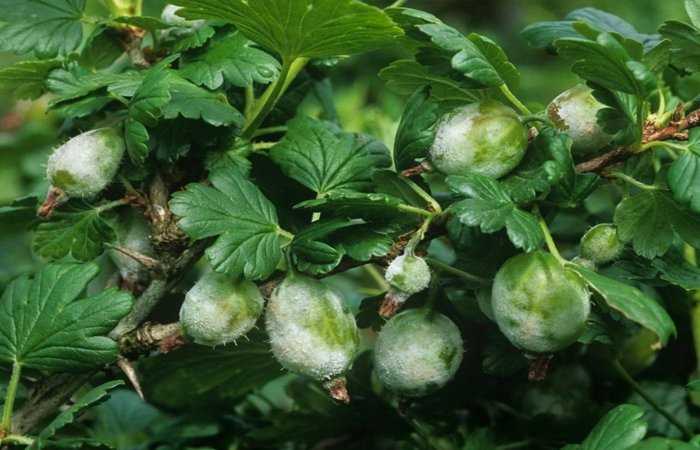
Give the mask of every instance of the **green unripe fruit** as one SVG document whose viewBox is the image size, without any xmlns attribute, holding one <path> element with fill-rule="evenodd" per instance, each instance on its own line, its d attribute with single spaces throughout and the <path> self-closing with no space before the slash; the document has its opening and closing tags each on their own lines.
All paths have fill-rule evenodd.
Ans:
<svg viewBox="0 0 700 450">
<path fill-rule="evenodd" d="M 593 97 L 591 89 L 584 85 L 578 85 L 560 94 L 550 104 L 547 110 L 550 120 L 562 131 L 568 134 L 573 141 L 572 151 L 575 155 L 584 156 L 601 149 L 610 143 L 612 139 L 597 123 L 597 112 L 604 107 Z"/>
<path fill-rule="evenodd" d="M 424 290 L 429 286 L 431 278 L 430 268 L 424 259 L 417 256 L 404 254 L 394 259 L 388 267 L 385 274 L 386 281 L 395 289 L 410 296 Z"/>
<path fill-rule="evenodd" d="M 398 314 L 385 324 L 378 336 L 374 352 L 374 363 L 376 374 L 380 382 L 389 390 L 406 396 L 420 396 L 425 395 L 442 387 L 453 378 L 461 363 L 464 351 L 462 338 L 458 328 L 450 319 L 443 315 L 426 309 L 413 309 Z"/>
<path fill-rule="evenodd" d="M 180 321 L 187 335 L 197 343 L 202 345 L 213 346 L 222 345 L 232 342 L 248 333 L 255 325 L 264 310 L 264 300 L 259 290 L 255 284 L 247 281 L 237 282 L 223 274 L 212 272 L 203 276 L 186 295 L 185 300 L 180 310 Z"/>
<path fill-rule="evenodd" d="M 596 264 L 605 264 L 613 261 L 620 257 L 624 249 L 624 244 L 619 239 L 616 226 L 611 224 L 598 224 L 586 232 L 581 240 L 580 253 L 582 257 L 592 261 Z"/>
<path fill-rule="evenodd" d="M 471 104 L 457 109 L 443 117 L 437 127 L 435 139 L 430 151 L 430 158 L 435 168 L 448 175 L 461 175 L 472 172 L 498 179 L 514 169 L 524 157 L 528 144 L 528 132 L 514 111 L 502 104 L 492 100 L 482 102 Z"/>
<path fill-rule="evenodd" d="M 500 329 L 513 345 L 525 351 L 536 354 L 556 352 L 574 343 L 583 334 L 590 311 L 590 293 L 583 279 L 575 272 L 562 266 L 556 258 L 548 253 L 539 251 L 518 255 L 508 260 L 500 269 L 495 278 L 492 290 L 492 305 L 495 319 Z"/>
<path fill-rule="evenodd" d="M 118 171 L 125 149 L 125 143 L 120 133 L 112 128 L 101 128 L 84 133 L 73 138 L 55 150 L 48 161 L 47 170 L 47 178 L 53 186 L 60 189 L 70 197 L 81 198 L 93 197 L 104 189 L 112 180 Z"/>
<path fill-rule="evenodd" d="M 116 243 L 118 246 L 144 256 L 151 257 L 155 254 L 150 239 L 151 228 L 149 224 L 142 215 L 132 210 L 117 223 L 116 231 L 117 233 L 117 239 Z M 110 249 L 108 252 L 109 257 L 118 269 L 122 278 L 129 281 L 135 282 L 145 275 L 147 271 L 146 267 L 134 258 L 116 249 Z"/>
<path fill-rule="evenodd" d="M 274 291 L 268 303 L 266 314 L 266 328 L 269 336 L 273 354 L 283 367 L 293 372 L 309 376 L 318 380 L 328 380 L 342 374 L 350 367 L 359 349 L 359 335 L 354 316 L 345 309 L 342 299 L 335 293 L 318 280 L 297 274 L 290 274 Z"/>
</svg>

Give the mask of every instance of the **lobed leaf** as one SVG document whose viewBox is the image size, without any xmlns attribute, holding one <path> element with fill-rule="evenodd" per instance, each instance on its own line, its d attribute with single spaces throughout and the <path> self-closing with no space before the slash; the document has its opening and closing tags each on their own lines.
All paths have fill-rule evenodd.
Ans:
<svg viewBox="0 0 700 450">
<path fill-rule="evenodd" d="M 128 293 L 110 289 L 90 298 L 78 299 L 91 279 L 95 277 L 99 270 L 96 264 L 91 263 L 79 264 L 72 263 L 47 265 L 32 277 L 23 276 L 10 283 L 0 300 L 0 361 L 10 364 L 14 363 L 26 367 L 53 372 L 78 372 L 92 369 L 115 361 L 118 354 L 117 343 L 105 336 L 131 308 L 133 298 Z"/>
</svg>

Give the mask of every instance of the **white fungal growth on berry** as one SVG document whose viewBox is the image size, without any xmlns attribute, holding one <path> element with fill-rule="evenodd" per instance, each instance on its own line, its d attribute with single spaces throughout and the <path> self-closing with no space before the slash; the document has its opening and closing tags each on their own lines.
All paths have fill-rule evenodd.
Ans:
<svg viewBox="0 0 700 450">
<path fill-rule="evenodd" d="M 603 131 L 597 120 L 597 114 L 604 106 L 593 97 L 591 89 L 584 85 L 577 85 L 556 97 L 547 108 L 548 115 L 557 128 L 569 135 L 573 141 L 572 151 L 577 155 L 584 156 L 599 150 L 609 144 L 612 137 Z"/>
<path fill-rule="evenodd" d="M 512 109 L 495 101 L 484 101 L 459 108 L 444 116 L 438 124 L 434 141 L 430 151 L 431 162 L 440 171 L 448 175 L 462 175 L 471 172 L 494 178 L 500 178 L 514 169 L 523 159 L 528 143 L 528 134 L 526 128 Z"/>
<path fill-rule="evenodd" d="M 410 296 L 424 290 L 429 286 L 431 278 L 430 268 L 423 258 L 413 255 L 404 254 L 396 258 L 391 262 L 386 271 L 385 276 L 386 281 L 395 289 Z"/>
<path fill-rule="evenodd" d="M 116 224 L 117 238 L 116 244 L 120 247 L 148 257 L 152 257 L 154 252 L 150 238 L 151 229 L 149 224 L 142 215 L 130 209 L 128 214 L 123 215 L 121 220 Z M 136 282 L 146 274 L 147 269 L 142 263 L 131 257 L 116 249 L 110 249 L 108 253 L 110 258 L 119 270 L 121 277 L 125 280 L 132 282 Z"/>
<path fill-rule="evenodd" d="M 171 4 L 167 4 L 163 10 L 161 16 L 161 20 L 166 24 L 173 27 L 186 27 L 199 28 L 204 24 L 205 20 L 194 20 L 190 21 L 185 18 L 178 15 L 177 12 L 183 9 L 182 7 Z"/>
<path fill-rule="evenodd" d="M 376 374 L 380 382 L 389 390 L 406 396 L 420 396 L 428 394 L 444 386 L 453 378 L 461 363 L 464 350 L 462 338 L 458 328 L 451 320 L 442 314 L 425 309 L 413 309 L 398 314 L 383 327 L 376 342 L 374 353 L 374 363 Z"/>
<path fill-rule="evenodd" d="M 264 308 L 264 300 L 258 288 L 254 283 L 246 281 L 238 282 L 223 274 L 211 272 L 203 276 L 187 294 L 180 311 L 180 321 L 187 335 L 197 343 L 202 345 L 213 346 L 222 345 L 232 342 L 246 334 L 254 327 Z"/>
<path fill-rule="evenodd" d="M 81 198 L 93 197 L 102 191 L 112 180 L 118 171 L 125 149 L 125 143 L 120 133 L 112 128 L 101 128 L 84 133 L 71 139 L 55 150 L 48 160 L 47 171 L 47 177 L 51 184 L 70 197 Z"/>
<path fill-rule="evenodd" d="M 342 374 L 351 366 L 359 346 L 359 336 L 354 317 L 345 307 L 341 298 L 318 280 L 297 274 L 291 274 L 276 288 L 268 303 L 266 314 L 266 327 L 274 355 L 281 365 L 290 371 L 306 375 L 318 380 L 329 380 Z"/>
<path fill-rule="evenodd" d="M 592 261 L 596 264 L 605 264 L 613 261 L 620 257 L 624 249 L 624 243 L 620 241 L 617 232 L 617 227 L 612 224 L 598 224 L 587 231 L 581 240 L 581 256 Z"/>
</svg>

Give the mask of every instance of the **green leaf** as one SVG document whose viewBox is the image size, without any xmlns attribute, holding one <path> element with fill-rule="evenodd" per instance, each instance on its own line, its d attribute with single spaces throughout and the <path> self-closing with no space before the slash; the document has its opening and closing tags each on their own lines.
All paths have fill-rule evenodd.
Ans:
<svg viewBox="0 0 700 450">
<path fill-rule="evenodd" d="M 331 235 L 338 231 L 343 230 L 343 235 L 347 228 L 356 226 L 364 223 L 364 221 L 340 218 L 315 222 L 296 234 L 292 242 L 291 247 L 298 270 L 314 275 L 324 274 L 334 269 L 341 262 L 344 252 L 340 247 L 327 243 L 332 242 Z"/>
<path fill-rule="evenodd" d="M 448 102 L 471 103 L 479 100 L 483 97 L 479 91 L 464 88 L 459 81 L 455 80 L 444 74 L 436 73 L 431 67 L 425 66 L 414 60 L 397 60 L 380 72 L 380 76 L 387 84 L 388 88 L 402 95 L 411 95 L 425 86 L 429 86 L 430 97 L 441 102 Z"/>
<path fill-rule="evenodd" d="M 674 199 L 678 202 L 689 207 L 692 212 L 700 213 L 700 129 L 694 129 L 690 131 L 688 143 L 688 150 L 682 153 L 678 159 L 672 164 L 668 172 L 668 183 L 673 195 Z"/>
<path fill-rule="evenodd" d="M 212 92 L 197 86 L 183 78 L 174 71 L 168 71 L 168 82 L 170 87 L 171 101 L 164 107 L 163 114 L 164 119 L 173 119 L 179 116 L 189 119 L 202 120 L 216 127 L 227 125 L 239 128 L 243 125 L 244 119 L 243 115 L 229 103 L 225 94 Z"/>
<path fill-rule="evenodd" d="M 82 22 L 85 0 L 0 0 L 0 8 L 3 12 L 0 22 L 6 22 L 0 29 L 0 49 L 21 54 L 26 54 L 32 52 L 44 58 L 67 54 L 79 47 L 83 37 L 83 26 Z"/>
<path fill-rule="evenodd" d="M 656 79 L 641 63 L 632 60 L 626 49 L 615 37 L 608 33 L 600 33 L 595 41 L 579 38 L 567 38 L 559 39 L 555 44 L 558 51 L 563 57 L 574 61 L 572 71 L 586 80 L 601 85 L 607 89 L 620 91 L 644 98 L 651 91 L 656 88 Z"/>
<path fill-rule="evenodd" d="M 644 294 L 636 288 L 604 276 L 580 266 L 572 266 L 573 270 L 577 271 L 586 281 L 605 301 L 608 306 L 620 313 L 630 320 L 654 332 L 658 337 L 662 345 L 666 345 L 671 335 L 676 335 L 676 329 L 672 320 L 664 308 L 658 302 Z"/>
<path fill-rule="evenodd" d="M 452 61 L 452 67 L 463 73 L 466 77 L 487 87 L 496 87 L 505 84 L 511 87 L 518 86 L 520 75 L 517 69 L 509 60 L 502 48 L 489 38 L 472 32 L 468 37 L 473 46 L 468 45 L 455 56 Z"/>
<path fill-rule="evenodd" d="M 106 290 L 94 297 L 76 300 L 92 278 L 100 271 L 95 263 L 80 264 L 55 264 L 46 266 L 32 277 L 22 276 L 11 283 L 5 291 L 0 302 L 0 360 L 9 364 L 17 363 L 24 367 L 54 372 L 58 371 L 73 372 L 89 370 L 114 361 L 118 353 L 117 343 L 105 336 L 131 308 L 132 299 L 130 294 L 112 289 Z"/>
<path fill-rule="evenodd" d="M 446 179 L 452 191 L 468 198 L 453 204 L 450 208 L 463 225 L 480 227 L 481 231 L 485 233 L 494 233 L 505 228 L 511 241 L 514 245 L 527 251 L 532 251 L 540 247 L 545 241 L 537 219 L 534 215 L 519 209 L 504 189 L 497 181 L 485 176 L 473 174 L 462 176 L 451 176 Z"/>
<path fill-rule="evenodd" d="M 427 211 L 405 205 L 400 199 L 389 195 L 378 193 L 364 193 L 344 191 L 335 191 L 319 199 L 309 200 L 296 205 L 294 207 L 325 213 L 335 216 L 368 219 L 394 219 L 402 215 L 428 215 Z M 423 212 L 426 214 L 419 214 L 418 210 Z"/>
<path fill-rule="evenodd" d="M 136 91 L 129 104 L 129 114 L 130 118 L 143 124 L 143 125 L 152 127 L 156 125 L 163 114 L 164 108 L 171 100 L 170 86 L 166 74 L 165 64 L 156 67 L 149 71 Z"/>
<path fill-rule="evenodd" d="M 696 0 L 685 0 L 684 4 L 687 13 L 693 25 L 700 28 L 700 1 Z"/>
<path fill-rule="evenodd" d="M 375 224 L 356 227 L 345 231 L 340 238 L 335 239 L 336 244 L 351 258 L 357 261 L 366 262 L 372 259 L 386 256 L 391 250 L 394 244 L 394 240 L 390 234 L 378 228 Z"/>
<path fill-rule="evenodd" d="M 700 268 L 690 264 L 678 257 L 670 257 L 670 254 L 662 259 L 654 259 L 651 264 L 655 268 L 660 272 L 660 278 L 674 285 L 689 291 L 700 289 Z"/>
<path fill-rule="evenodd" d="M 697 450 L 697 446 L 691 444 L 676 440 L 658 437 L 652 437 L 628 448 L 628 450 Z"/>
<path fill-rule="evenodd" d="M 521 35 L 528 43 L 531 47 L 543 49 L 553 49 L 553 43 L 557 40 L 562 38 L 579 37 L 581 36 L 573 27 L 573 21 L 549 21 L 533 23 L 522 30 Z"/>
<path fill-rule="evenodd" d="M 41 96 L 46 90 L 46 81 L 51 71 L 60 65 L 60 62 L 53 60 L 46 60 L 44 61 L 23 61 L 0 69 L 0 93 L 4 95 L 13 95 L 15 98 L 33 100 Z"/>
<path fill-rule="evenodd" d="M 324 58 L 361 53 L 390 45 L 403 33 L 382 10 L 355 0 L 260 0 L 256 1 L 230 0 L 176 0 L 171 3 L 186 7 L 180 14 L 187 18 L 221 20 L 234 24 L 243 34 L 253 41 L 275 52 L 288 62 L 301 57 L 312 58 Z"/>
<path fill-rule="evenodd" d="M 593 429 L 581 446 L 581 450 L 626 450 L 643 439 L 646 433 L 647 427 L 646 423 L 643 419 L 644 411 L 639 407 L 632 405 L 623 404 L 615 408 L 606 414 Z"/>
<path fill-rule="evenodd" d="M 210 43 L 208 48 L 201 54 L 185 60 L 180 72 L 183 76 L 198 85 L 203 85 L 210 89 L 217 89 L 223 85 L 225 81 L 235 86 L 246 87 L 254 83 L 267 84 L 273 81 L 279 76 L 280 66 L 276 59 L 267 53 L 254 47 L 252 42 L 236 31 L 228 34 Z"/>
<path fill-rule="evenodd" d="M 285 174 L 322 196 L 334 191 L 345 190 L 365 190 L 371 186 L 370 181 L 375 170 L 389 165 L 388 150 L 380 143 L 361 135 L 339 132 L 334 125 L 302 116 L 289 122 L 288 131 L 282 141 L 270 150 L 269 155 Z"/>
<path fill-rule="evenodd" d="M 148 130 L 142 123 L 132 119 L 128 119 L 125 123 L 124 128 L 124 136 L 128 154 L 132 162 L 137 165 L 143 164 L 147 158 L 150 150 L 148 145 L 150 137 Z"/>
<path fill-rule="evenodd" d="M 481 35 L 473 33 L 466 37 L 453 28 L 441 23 L 430 23 L 425 25 L 421 25 L 417 28 L 430 37 L 434 44 L 453 55 L 451 64 L 454 69 L 461 73 L 473 84 L 472 88 L 483 88 L 496 87 L 506 84 L 513 86 L 517 84 L 519 79 L 519 74 L 516 68 L 512 65 L 503 51 L 495 42 Z"/>
<path fill-rule="evenodd" d="M 683 210 L 664 192 L 657 190 L 644 191 L 625 199 L 617 206 L 613 220 L 618 227 L 618 236 L 625 242 L 631 242 L 636 253 L 649 259 L 664 255 L 673 243 L 674 237 L 678 237 L 694 247 L 700 247 L 700 219 L 693 215 Z"/>
<path fill-rule="evenodd" d="M 700 70 L 700 30 L 690 25 L 676 21 L 667 21 L 660 27 L 659 31 L 663 36 L 671 41 L 672 64 L 677 67 L 685 69 L 694 72 Z"/>
<path fill-rule="evenodd" d="M 33 445 L 28 448 L 35 449 L 47 448 L 48 443 L 44 441 L 53 437 L 57 431 L 74 422 L 77 418 L 78 414 L 87 409 L 92 407 L 108 398 L 109 392 L 114 389 L 125 384 L 122 380 L 115 380 L 103 384 L 92 389 L 83 395 L 74 403 L 69 407 L 63 411 L 39 433 Z"/>
<path fill-rule="evenodd" d="M 253 280 L 265 279 L 274 271 L 282 256 L 280 245 L 278 221 L 274 206 L 260 191 L 256 186 L 235 169 L 229 167 L 225 170 L 216 170 L 209 175 L 212 187 L 199 184 L 191 184 L 184 191 L 174 194 L 170 204 L 173 213 L 180 217 L 178 224 L 187 235 L 196 240 L 219 236 L 215 243 L 205 252 L 215 270 L 235 276 Z"/>
<path fill-rule="evenodd" d="M 539 193 L 546 192 L 566 176 L 574 177 L 574 168 L 571 153 L 571 141 L 568 136 L 550 127 L 543 127 L 533 142 L 526 159 L 525 163 L 520 165 L 516 171 L 501 181 L 503 188 L 507 191 L 510 198 L 516 203 L 526 203 L 535 199 Z"/>
<path fill-rule="evenodd" d="M 33 249 L 37 255 L 52 261 L 61 259 L 69 255 L 80 261 L 90 261 L 103 253 L 104 249 L 104 243 L 113 241 L 116 237 L 116 232 L 98 208 L 84 209 L 73 208 L 68 212 L 55 212 L 51 221 L 41 223 L 34 232 Z"/>
<path fill-rule="evenodd" d="M 172 47 L 172 52 L 184 52 L 202 47 L 216 34 L 216 30 L 212 27 L 207 25 L 188 28 L 177 28 L 169 35 L 174 41 Z"/>
<path fill-rule="evenodd" d="M 692 428 L 694 421 L 691 414 L 688 403 L 688 392 L 684 386 L 661 381 L 651 381 L 645 380 L 640 382 L 641 390 L 647 394 L 653 401 L 663 409 L 668 412 L 680 423 L 689 428 Z M 657 412 L 639 393 L 635 392 L 627 400 L 629 403 L 638 405 L 646 410 L 645 419 L 648 424 L 649 432 L 655 435 L 664 436 L 668 438 L 683 438 L 683 433 L 665 417 Z"/>
<path fill-rule="evenodd" d="M 28 225 L 37 219 L 36 212 L 40 204 L 38 198 L 35 196 L 28 196 L 26 197 L 18 198 L 8 205 L 0 206 L 0 219 L 3 223 L 24 226 Z"/>
<path fill-rule="evenodd" d="M 597 120 L 599 124 L 605 132 L 613 137 L 613 143 L 620 145 L 630 145 L 641 141 L 643 124 L 638 122 L 638 110 L 640 106 L 639 100 L 632 95 L 614 91 L 610 91 L 594 83 L 590 83 L 593 89 L 592 94 L 604 107 L 599 110 L 597 114 Z"/>
<path fill-rule="evenodd" d="M 431 92 L 427 89 L 423 89 L 414 93 L 409 99 L 400 121 L 396 136 L 393 152 L 393 158 L 396 169 L 400 171 L 415 165 L 417 159 L 426 157 L 435 137 L 435 127 L 445 111 L 440 105 L 430 99 Z"/>
<path fill-rule="evenodd" d="M 134 83 L 138 86 L 143 80 L 143 75 L 135 71 L 130 71 L 118 74 L 103 72 L 98 72 L 94 73 L 84 69 L 79 66 L 74 66 L 70 70 L 60 69 L 52 71 L 46 82 L 48 89 L 55 95 L 51 100 L 50 105 L 57 105 L 70 100 L 74 100 L 88 95 L 96 91 L 116 85 L 127 83 Z"/>
<path fill-rule="evenodd" d="M 255 331 L 248 335 L 249 339 L 241 340 L 235 345 L 213 348 L 190 345 L 169 354 L 156 356 L 145 360 L 142 368 L 143 384 L 148 398 L 157 403 L 173 408 L 204 406 L 210 407 L 214 401 L 228 404 L 282 375 L 281 369 L 272 356 L 264 334 Z"/>
</svg>

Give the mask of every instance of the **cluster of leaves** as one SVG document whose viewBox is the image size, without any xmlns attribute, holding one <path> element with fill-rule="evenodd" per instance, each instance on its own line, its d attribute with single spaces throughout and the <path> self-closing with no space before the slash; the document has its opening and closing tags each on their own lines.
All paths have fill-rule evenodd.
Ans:
<svg viewBox="0 0 700 450">
<path fill-rule="evenodd" d="M 700 285 L 694 250 L 700 247 L 700 135 L 691 119 L 697 102 L 680 94 L 677 85 L 700 69 L 700 3 L 685 1 L 692 24 L 669 21 L 655 34 L 643 34 L 622 19 L 589 7 L 575 11 L 561 21 L 532 24 L 522 32 L 529 44 L 564 57 L 602 105 L 596 121 L 612 138 L 607 150 L 625 154 L 625 162 L 593 172 L 578 169 L 571 138 L 515 96 L 521 74 L 498 44 L 482 34 L 463 34 L 429 13 L 405 7 L 381 9 L 356 0 L 176 0 L 177 18 L 142 14 L 139 0 L 111 0 L 103 10 L 86 0 L 0 0 L 0 48 L 27 58 L 0 70 L 0 91 L 24 99 L 45 98 L 67 135 L 106 125 L 119 128 L 128 151 L 117 180 L 97 198 L 72 201 L 58 208 L 47 222 L 34 219 L 39 197 L 23 198 L 0 208 L 0 219 L 28 225 L 33 231 L 32 249 L 47 264 L 36 273 L 12 280 L 0 301 L 0 362 L 13 370 L 7 384 L 0 441 L 36 447 L 102 445 L 125 448 L 151 444 L 176 449 L 194 445 L 285 448 L 336 446 L 347 448 L 554 448 L 579 440 L 565 449 L 697 449 L 696 391 L 683 388 L 698 368 L 686 363 L 694 349 L 691 334 L 700 332 L 694 294 Z M 19 384 L 56 373 L 87 372 L 95 382 L 120 357 L 114 328 L 128 313 L 139 313 L 179 285 L 187 290 L 198 270 L 177 264 L 179 255 L 203 244 L 206 264 L 219 273 L 264 284 L 291 269 L 329 280 L 359 302 L 358 323 L 368 337 L 383 324 L 376 307 L 387 286 L 372 275 L 409 242 L 430 260 L 438 279 L 430 295 L 416 295 L 409 305 L 433 302 L 460 325 L 469 350 L 455 382 L 432 397 L 404 404 L 374 384 L 368 352 L 359 356 L 347 381 L 356 401 L 349 407 L 334 404 L 310 380 L 281 374 L 261 333 L 254 332 L 247 343 L 214 349 L 189 345 L 170 354 L 144 357 L 138 367 L 147 398 L 173 414 L 161 413 L 121 390 L 83 422 L 74 424 L 79 412 L 98 403 L 122 382 L 105 380 L 29 437 L 10 433 L 15 400 L 33 409 L 32 398 L 16 398 Z M 489 286 L 498 268 L 512 255 L 546 247 L 558 255 L 551 233 L 565 257 L 575 257 L 579 238 L 590 225 L 613 221 L 627 249 L 620 259 L 594 270 L 572 264 L 594 293 L 594 311 L 578 346 L 557 356 L 557 367 L 544 385 L 526 383 L 526 358 L 503 339 L 489 309 Z M 439 119 L 452 108 L 488 99 L 510 104 L 533 130 L 525 159 L 513 172 L 498 180 L 478 174 L 405 176 L 427 161 Z M 347 132 L 337 120 L 329 78 L 345 57 L 393 46 L 407 54 L 379 73 L 386 85 L 407 100 L 391 147 L 369 134 Z M 141 208 L 150 221 L 159 269 L 121 291 L 108 287 L 115 268 L 104 261 L 105 250 L 119 242 L 120 210 Z M 661 381 L 638 384 L 627 373 L 657 357 L 666 361 L 650 369 Z M 319 100 L 323 118 L 307 116 L 299 105 L 311 96 Z M 131 408 L 143 421 L 118 420 Z M 177 218 L 177 233 L 162 220 L 171 213 Z M 625 381 L 637 395 L 615 388 Z M 670 127 L 676 130 L 660 139 L 652 137 Z"/>
</svg>

